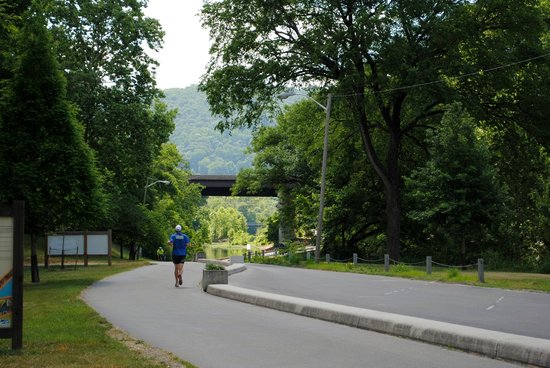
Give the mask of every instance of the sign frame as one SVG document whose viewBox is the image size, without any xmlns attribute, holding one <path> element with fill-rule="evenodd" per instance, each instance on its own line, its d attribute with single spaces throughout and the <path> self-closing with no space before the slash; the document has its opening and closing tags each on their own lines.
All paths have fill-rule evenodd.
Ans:
<svg viewBox="0 0 550 368">
<path fill-rule="evenodd" d="M 12 302 L 13 300 L 11 326 L 8 328 L 0 328 L 0 338 L 12 338 L 12 350 L 18 350 L 22 348 L 23 332 L 23 279 L 24 275 L 23 271 L 24 267 L 24 228 L 25 202 L 20 200 L 14 200 L 12 205 L 0 204 L 0 217 L 9 217 L 13 218 L 13 254 L 12 261 L 13 265 L 12 269 L 13 275 Z"/>
<path fill-rule="evenodd" d="M 66 236 L 75 238 L 82 246 L 77 252 L 75 256 L 83 255 L 84 259 L 84 266 L 88 266 L 88 256 L 92 255 L 107 256 L 107 262 L 110 267 L 112 264 L 112 230 L 109 230 L 103 231 L 66 231 L 46 234 L 46 244 L 44 248 L 44 265 L 46 269 L 49 268 L 49 260 L 50 256 L 67 256 L 67 254 L 55 253 L 50 254 L 49 249 L 49 238 L 52 237 Z M 105 252 L 94 252 L 94 244 L 93 239 L 98 236 L 105 237 L 107 242 Z"/>
</svg>

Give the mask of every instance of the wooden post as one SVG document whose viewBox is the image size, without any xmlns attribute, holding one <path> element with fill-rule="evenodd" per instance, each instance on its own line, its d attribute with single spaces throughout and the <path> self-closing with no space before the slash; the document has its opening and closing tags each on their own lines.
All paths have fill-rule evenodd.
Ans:
<svg viewBox="0 0 550 368">
<path fill-rule="evenodd" d="M 427 256 L 426 259 L 426 273 L 429 275 L 431 275 L 432 271 L 432 256 Z"/>
<path fill-rule="evenodd" d="M 112 231 L 110 228 L 108 231 L 108 265 L 111 266 L 112 264 Z M 121 246 L 122 248 L 122 245 Z"/>
<path fill-rule="evenodd" d="M 88 265 L 88 243 L 87 245 L 88 237 L 88 232 L 86 231 L 84 231 L 84 251 L 83 249 L 84 255 L 84 266 L 87 267 Z"/>
<path fill-rule="evenodd" d="M 479 260 L 478 258 L 478 278 L 479 282 L 484 283 L 484 260 L 480 258 Z"/>
<path fill-rule="evenodd" d="M 49 254 L 48 239 L 48 235 L 46 235 L 46 243 L 44 247 L 44 266 L 47 270 L 49 267 Z"/>
</svg>

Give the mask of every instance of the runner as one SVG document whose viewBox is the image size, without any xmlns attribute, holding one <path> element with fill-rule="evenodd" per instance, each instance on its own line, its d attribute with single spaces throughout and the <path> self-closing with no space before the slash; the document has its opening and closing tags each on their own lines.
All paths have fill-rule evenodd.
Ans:
<svg viewBox="0 0 550 368">
<path fill-rule="evenodd" d="M 182 227 L 178 224 L 175 228 L 175 233 L 170 236 L 170 243 L 172 246 L 172 260 L 174 264 L 175 287 L 179 287 L 183 283 L 182 276 L 184 263 L 185 261 L 187 246 L 190 246 L 190 240 L 188 236 L 182 232 Z"/>
</svg>

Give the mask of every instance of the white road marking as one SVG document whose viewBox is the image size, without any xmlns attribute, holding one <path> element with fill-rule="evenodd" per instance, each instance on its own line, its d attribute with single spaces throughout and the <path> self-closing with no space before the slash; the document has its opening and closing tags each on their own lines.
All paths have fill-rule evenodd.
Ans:
<svg viewBox="0 0 550 368">
<path fill-rule="evenodd" d="M 390 295 L 394 293 L 404 292 L 408 289 L 402 289 L 400 290 L 396 290 L 389 292 L 384 293 L 385 296 Z M 409 290 L 412 290 L 412 287 L 410 287 Z"/>
<path fill-rule="evenodd" d="M 496 303 L 486 308 L 487 312 L 488 311 L 494 308 L 496 304 L 500 303 L 504 298 L 504 296 L 500 297 L 496 302 Z"/>
</svg>

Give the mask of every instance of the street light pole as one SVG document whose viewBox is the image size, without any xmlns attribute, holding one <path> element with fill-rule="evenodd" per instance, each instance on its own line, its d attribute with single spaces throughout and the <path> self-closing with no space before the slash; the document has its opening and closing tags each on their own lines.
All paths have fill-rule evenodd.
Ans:
<svg viewBox="0 0 550 368">
<path fill-rule="evenodd" d="M 320 262 L 320 247 L 322 236 L 323 225 L 324 203 L 326 180 L 326 170 L 328 154 L 328 141 L 329 125 L 332 106 L 332 94 L 329 93 L 327 97 L 327 105 L 324 106 L 310 96 L 305 94 L 300 94 L 292 92 L 285 92 L 278 96 L 281 100 L 296 95 L 304 96 L 310 99 L 325 111 L 326 113 L 324 132 L 323 153 L 322 161 L 321 178 L 320 200 L 318 220 L 316 230 L 315 257 L 316 264 Z"/>
<path fill-rule="evenodd" d="M 327 97 L 327 104 L 325 110 L 326 114 L 325 123 L 324 133 L 323 154 L 322 162 L 321 179 L 320 202 L 318 219 L 316 231 L 315 258 L 316 263 L 319 263 L 320 259 L 320 246 L 321 242 L 323 225 L 324 203 L 325 192 L 326 176 L 326 170 L 328 154 L 328 138 L 330 117 L 332 105 L 332 95 L 329 93 Z"/>
<path fill-rule="evenodd" d="M 154 179 L 147 178 L 147 183 L 145 187 L 144 188 L 144 192 L 143 203 L 145 206 L 146 200 L 147 188 L 148 188 L 158 183 L 161 183 L 166 185 L 170 184 L 170 181 L 166 180 L 157 180 L 149 184 L 149 181 Z"/>
</svg>

